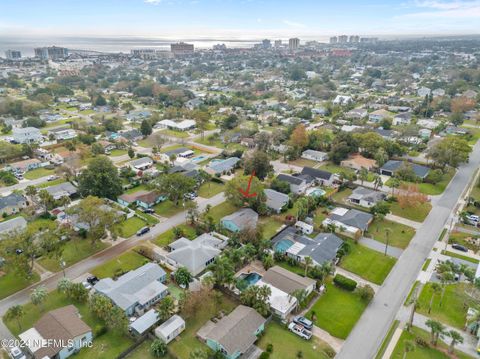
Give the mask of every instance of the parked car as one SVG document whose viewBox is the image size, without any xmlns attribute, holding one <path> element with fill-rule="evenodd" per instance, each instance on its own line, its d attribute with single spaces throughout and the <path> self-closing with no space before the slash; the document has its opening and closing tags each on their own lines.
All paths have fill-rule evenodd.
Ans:
<svg viewBox="0 0 480 359">
<path fill-rule="evenodd" d="M 15 173 L 15 178 L 16 176 L 17 180 L 22 180 L 24 179 L 23 174 L 19 173 Z"/>
<path fill-rule="evenodd" d="M 142 212 L 148 214 L 152 214 L 156 212 L 152 209 L 150 208 L 149 208 L 145 209 L 143 209 Z"/>
<path fill-rule="evenodd" d="M 312 335 L 312 332 L 306 329 L 301 325 L 299 325 L 293 322 L 291 322 L 288 327 L 288 329 L 297 335 L 306 340 L 307 340 L 311 339 Z"/>
<path fill-rule="evenodd" d="M 464 246 L 460 244 L 456 243 L 454 243 L 453 245 L 452 243 L 452 248 L 463 252 L 468 252 L 468 249 Z"/>
<path fill-rule="evenodd" d="M 313 326 L 313 322 L 302 316 L 298 316 L 293 319 L 293 322 L 297 324 L 302 325 L 305 329 L 310 330 L 312 330 Z"/>
<path fill-rule="evenodd" d="M 92 285 L 88 282 L 84 281 L 86 282 L 82 282 L 83 287 L 88 290 L 91 290 L 92 289 Z"/>
<path fill-rule="evenodd" d="M 198 196 L 197 193 L 193 192 L 189 192 L 191 193 L 186 193 L 184 196 L 185 199 L 193 200 Z"/>
<path fill-rule="evenodd" d="M 149 232 L 150 230 L 150 228 L 148 227 L 145 227 L 141 228 L 141 229 L 137 231 L 137 236 L 141 236 Z"/>
<path fill-rule="evenodd" d="M 26 355 L 17 347 L 14 347 L 9 350 L 9 357 L 13 359 L 26 359 Z"/>
<path fill-rule="evenodd" d="M 53 181 L 59 178 L 59 176 L 54 175 L 50 175 L 49 177 L 48 175 L 47 181 Z"/>
<path fill-rule="evenodd" d="M 92 285 L 92 286 L 96 284 L 99 280 L 96 276 L 90 276 L 86 278 L 86 281 Z"/>
</svg>

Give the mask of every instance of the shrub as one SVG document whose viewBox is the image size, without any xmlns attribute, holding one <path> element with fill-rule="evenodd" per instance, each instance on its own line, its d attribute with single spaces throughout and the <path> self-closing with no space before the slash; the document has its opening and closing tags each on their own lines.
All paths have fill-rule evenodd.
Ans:
<svg viewBox="0 0 480 359">
<path fill-rule="evenodd" d="M 330 358 L 334 358 L 336 356 L 336 352 L 332 348 L 328 347 L 324 349 L 324 352 L 326 356 Z"/>
<path fill-rule="evenodd" d="M 269 359 L 270 355 L 268 352 L 262 352 L 260 356 L 259 355 L 259 359 Z"/>
<path fill-rule="evenodd" d="M 364 285 L 357 288 L 357 291 L 361 299 L 368 303 L 369 302 L 372 300 L 375 294 L 375 293 L 373 289 L 370 285 L 366 284 L 368 285 Z"/>
<path fill-rule="evenodd" d="M 424 339 L 421 337 L 417 336 L 415 339 L 415 342 L 418 346 L 426 348 L 429 347 L 429 343 Z"/>
<path fill-rule="evenodd" d="M 336 285 L 346 290 L 350 291 L 354 291 L 357 285 L 357 282 L 340 274 L 336 274 L 333 280 L 333 281 Z"/>
<path fill-rule="evenodd" d="M 266 352 L 271 353 L 273 352 L 273 344 L 269 343 L 268 343 L 266 348 Z"/>
<path fill-rule="evenodd" d="M 106 326 L 101 324 L 97 324 L 94 328 L 93 332 L 93 336 L 96 338 L 100 337 L 106 333 L 107 332 L 107 328 Z"/>
</svg>

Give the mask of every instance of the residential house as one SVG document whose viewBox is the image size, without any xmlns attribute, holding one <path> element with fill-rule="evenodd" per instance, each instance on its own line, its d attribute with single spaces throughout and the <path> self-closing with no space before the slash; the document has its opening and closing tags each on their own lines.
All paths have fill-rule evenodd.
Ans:
<svg viewBox="0 0 480 359">
<path fill-rule="evenodd" d="M 431 93 L 434 98 L 436 97 L 440 97 L 445 96 L 446 92 L 445 90 L 441 88 L 436 88 L 438 89 L 434 89 Z"/>
<path fill-rule="evenodd" d="M 426 87 L 422 87 L 417 90 L 417 94 L 419 97 L 423 97 L 428 96 L 431 94 L 431 89 Z"/>
<path fill-rule="evenodd" d="M 40 141 L 44 138 L 43 137 L 39 129 L 34 127 L 27 127 L 23 128 L 13 128 L 12 133 L 14 142 L 21 144 L 28 144 L 42 142 Z"/>
<path fill-rule="evenodd" d="M 363 168 L 367 169 L 368 171 L 372 171 L 377 165 L 376 161 L 372 159 L 365 158 L 365 157 L 358 153 L 350 155 L 348 159 L 341 161 L 341 166 L 354 169 L 355 170 L 359 171 Z"/>
<path fill-rule="evenodd" d="M 327 160 L 328 158 L 328 153 L 314 150 L 309 149 L 304 151 L 303 150 L 301 157 L 305 159 L 314 160 L 312 161 L 322 162 Z"/>
<path fill-rule="evenodd" d="M 277 180 L 283 181 L 288 183 L 290 186 L 290 191 L 295 194 L 304 194 L 308 186 L 306 180 L 302 178 L 296 176 L 292 176 L 287 174 L 280 174 L 277 176 Z"/>
<path fill-rule="evenodd" d="M 305 257 L 310 257 L 315 265 L 321 265 L 326 262 L 335 263 L 337 258 L 337 253 L 344 243 L 339 237 L 332 233 L 319 233 L 313 238 L 304 235 L 296 230 L 296 228 L 289 226 L 280 232 L 272 238 L 272 246 L 275 252 L 281 253 L 302 263 L 305 263 Z"/>
<path fill-rule="evenodd" d="M 128 206 L 132 205 L 146 209 L 151 208 L 157 204 L 165 200 L 166 196 L 154 190 L 149 191 L 145 190 L 141 190 L 131 194 L 124 194 L 118 197 L 117 201 L 124 206 Z"/>
<path fill-rule="evenodd" d="M 279 266 L 273 266 L 266 271 L 262 276 L 261 280 L 265 283 L 267 283 L 281 290 L 286 293 L 293 293 L 297 291 L 301 290 L 305 291 L 307 295 L 311 294 L 314 290 L 316 285 L 316 281 L 310 278 L 301 276 Z M 324 263 L 324 261 L 319 263 Z"/>
<path fill-rule="evenodd" d="M 353 109 L 349 111 L 345 114 L 346 119 L 359 120 L 366 118 L 368 116 L 368 112 L 366 109 L 358 108 L 357 109 Z"/>
<path fill-rule="evenodd" d="M 430 139 L 430 138 L 432 134 L 432 130 L 424 128 L 418 131 L 418 135 L 419 135 L 421 139 L 426 140 Z"/>
<path fill-rule="evenodd" d="M 92 343 L 93 339 L 92 330 L 81 318 L 77 308 L 73 304 L 47 312 L 37 321 L 33 327 L 24 332 L 19 335 L 20 340 L 25 344 L 25 347 L 35 359 L 43 359 L 47 358 L 64 359 L 69 357 Z M 42 343 L 57 343 L 54 345 L 42 345 Z"/>
<path fill-rule="evenodd" d="M 358 205 L 369 208 L 373 207 L 377 203 L 386 199 L 386 194 L 382 192 L 370 189 L 363 187 L 358 187 L 353 190 L 351 195 L 346 199 L 353 204 Z"/>
<path fill-rule="evenodd" d="M 270 289 L 271 293 L 268 299 L 268 303 L 273 314 L 279 318 L 283 321 L 286 321 L 288 317 L 297 306 L 299 301 L 289 293 L 285 292 L 282 290 L 260 279 L 254 285 L 261 287 L 266 286 Z"/>
<path fill-rule="evenodd" d="M 414 163 L 410 163 L 405 161 L 393 160 L 388 160 L 380 169 L 380 175 L 393 176 L 398 169 L 405 163 L 411 166 L 416 176 L 422 179 L 426 178 L 431 168 L 425 166 Z"/>
<path fill-rule="evenodd" d="M 68 182 L 64 182 L 59 184 L 47 187 L 44 189 L 56 200 L 57 200 L 63 197 L 69 197 L 73 196 L 78 192 L 77 189 L 72 183 Z"/>
<path fill-rule="evenodd" d="M 129 141 L 136 141 L 142 139 L 143 137 L 142 133 L 137 129 L 133 129 L 126 131 L 122 131 L 119 135 L 123 138 Z"/>
<path fill-rule="evenodd" d="M 369 122 L 375 123 L 379 123 L 386 119 L 388 119 L 392 118 L 392 113 L 384 109 L 380 109 L 375 111 L 374 111 L 369 114 Z"/>
<path fill-rule="evenodd" d="M 466 90 L 462 95 L 462 96 L 467 98 L 470 99 L 476 99 L 478 94 L 476 91 L 469 89 L 470 90 Z"/>
<path fill-rule="evenodd" d="M 279 213 L 288 205 L 289 201 L 289 196 L 283 193 L 270 189 L 265 189 L 264 192 L 266 196 L 266 205 L 269 209 L 278 214 Z"/>
<path fill-rule="evenodd" d="M 309 167 L 303 167 L 301 174 L 297 177 L 304 178 L 309 184 L 313 183 L 318 184 L 324 186 L 333 186 L 335 179 L 335 175 L 328 171 L 313 168 Z"/>
<path fill-rule="evenodd" d="M 243 305 L 239 305 L 232 312 L 215 323 L 209 322 L 206 327 L 206 332 L 198 335 L 204 339 L 207 345 L 215 352 L 220 351 L 226 359 L 238 359 L 242 354 L 247 353 L 257 340 L 259 336 L 265 329 L 266 319 L 261 316 L 257 311 L 252 308 Z"/>
<path fill-rule="evenodd" d="M 53 136 L 54 139 L 58 141 L 65 140 L 69 140 L 74 138 L 77 137 L 77 132 L 73 129 L 55 129 L 48 131 L 48 137 Z"/>
<path fill-rule="evenodd" d="M 42 163 L 39 159 L 33 158 L 29 159 L 28 159 L 12 163 L 7 166 L 7 168 L 8 168 L 14 172 L 20 173 L 24 173 L 31 170 L 41 167 Z"/>
<path fill-rule="evenodd" d="M 210 174 L 218 176 L 230 173 L 234 170 L 237 164 L 240 160 L 239 158 L 235 157 L 231 157 L 223 160 L 216 160 L 212 161 L 205 167 L 205 171 Z"/>
<path fill-rule="evenodd" d="M 25 229 L 27 226 L 27 222 L 24 217 L 19 216 L 5 221 L 0 222 L 0 236 L 4 236 L 11 232 L 18 231 Z"/>
<path fill-rule="evenodd" d="M 112 302 L 123 310 L 127 316 L 131 316 L 135 314 L 142 314 L 147 310 L 158 302 L 168 294 L 168 288 L 163 284 L 166 279 L 166 272 L 158 265 L 154 263 L 148 263 L 140 267 L 124 274 L 117 279 L 107 278 L 101 279 L 94 287 L 95 291 L 108 297 Z"/>
<path fill-rule="evenodd" d="M 128 162 L 128 165 L 135 171 L 144 171 L 152 167 L 154 163 L 152 159 L 149 157 L 142 157 Z"/>
<path fill-rule="evenodd" d="M 183 332 L 185 329 L 185 322 L 183 318 L 175 314 L 166 321 L 159 326 L 154 330 L 155 336 L 161 340 L 166 344 L 170 342 Z"/>
<path fill-rule="evenodd" d="M 431 119 L 419 119 L 416 124 L 420 127 L 422 128 L 426 128 L 432 130 L 433 130 L 438 127 L 441 123 L 440 121 Z"/>
<path fill-rule="evenodd" d="M 331 102 L 335 105 L 347 105 L 353 102 L 353 100 L 351 96 L 339 95 L 337 95 L 335 99 Z"/>
<path fill-rule="evenodd" d="M 338 207 L 337 206 L 330 214 L 321 224 L 325 227 L 329 227 L 327 226 L 332 225 L 341 230 L 345 234 L 357 238 L 359 237 L 366 231 L 373 220 L 373 215 L 365 212 L 354 209 L 349 209 Z"/>
<path fill-rule="evenodd" d="M 410 112 L 403 112 L 395 115 L 393 118 L 392 124 L 395 126 L 408 125 L 411 123 L 412 117 L 412 113 Z"/>
<path fill-rule="evenodd" d="M 239 232 L 248 228 L 255 228 L 257 224 L 258 220 L 258 214 L 253 210 L 249 208 L 242 208 L 231 214 L 224 217 L 220 220 L 221 225 L 228 230 L 232 232 Z"/>
<path fill-rule="evenodd" d="M 194 120 L 190 120 L 188 119 L 177 122 L 174 121 L 169 119 L 164 119 L 166 120 L 159 121 L 156 127 L 161 128 L 179 131 L 186 131 L 194 129 L 196 127 L 196 123 Z"/>
<path fill-rule="evenodd" d="M 141 336 L 148 332 L 152 327 L 156 325 L 159 320 L 159 315 L 154 309 L 150 309 L 139 317 L 132 323 L 129 326 L 129 332 L 137 336 Z"/>
<path fill-rule="evenodd" d="M 215 258 L 219 256 L 227 244 L 228 238 L 217 233 L 214 232 L 210 233 L 205 233 L 192 240 L 182 237 L 167 246 L 171 252 L 166 255 L 167 262 L 177 268 L 186 267 L 193 276 L 196 276 L 205 270 L 208 266 L 214 262 Z"/>
<path fill-rule="evenodd" d="M 468 129 L 460 127 L 454 126 L 447 126 L 444 131 L 446 134 L 453 135 L 458 135 L 463 136 L 469 134 L 470 132 Z"/>
<path fill-rule="evenodd" d="M 24 196 L 20 194 L 16 193 L 12 193 L 4 197 L 0 197 L 0 215 L 10 215 L 18 213 L 27 206 L 27 202 Z"/>
</svg>

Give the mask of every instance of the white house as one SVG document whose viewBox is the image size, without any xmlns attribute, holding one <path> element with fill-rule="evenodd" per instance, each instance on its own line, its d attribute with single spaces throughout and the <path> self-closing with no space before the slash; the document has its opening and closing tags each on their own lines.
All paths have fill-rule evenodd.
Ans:
<svg viewBox="0 0 480 359">
<path fill-rule="evenodd" d="M 277 316 L 284 321 L 288 316 L 295 308 L 298 302 L 296 298 L 272 285 L 260 279 L 254 285 L 261 287 L 265 286 L 270 287 L 271 293 L 268 299 L 269 304 L 272 311 Z"/>
<path fill-rule="evenodd" d="M 393 118 L 392 124 L 395 126 L 404 125 L 408 125 L 411 123 L 412 115 L 410 112 L 401 112 L 403 113 L 396 114 Z"/>
<path fill-rule="evenodd" d="M 182 317 L 178 315 L 174 315 L 159 326 L 154 330 L 155 336 L 160 339 L 167 344 L 174 339 L 181 333 L 185 330 L 185 322 Z"/>
<path fill-rule="evenodd" d="M 179 122 L 176 122 L 172 120 L 166 119 L 165 120 L 159 121 L 157 125 L 157 127 L 174 130 L 181 131 L 187 131 L 195 128 L 196 124 L 197 123 L 193 120 L 183 120 Z"/>
<path fill-rule="evenodd" d="M 38 128 L 30 127 L 27 127 L 23 128 L 13 128 L 12 133 L 13 131 L 13 138 L 14 142 L 21 144 L 27 143 L 25 144 L 40 142 L 42 139 L 42 135 L 39 129 Z"/>
<path fill-rule="evenodd" d="M 351 96 L 341 95 L 337 95 L 335 99 L 331 102 L 336 105 L 347 105 L 353 102 L 353 100 Z"/>
<path fill-rule="evenodd" d="M 308 235 L 312 233 L 313 233 L 314 227 L 311 225 L 302 221 L 297 221 L 295 224 L 295 228 L 300 231 L 304 234 Z"/>
<path fill-rule="evenodd" d="M 328 153 L 314 150 L 309 149 L 304 151 L 303 150 L 301 157 L 305 159 L 314 160 L 312 161 L 322 162 L 327 160 L 328 158 Z"/>
</svg>

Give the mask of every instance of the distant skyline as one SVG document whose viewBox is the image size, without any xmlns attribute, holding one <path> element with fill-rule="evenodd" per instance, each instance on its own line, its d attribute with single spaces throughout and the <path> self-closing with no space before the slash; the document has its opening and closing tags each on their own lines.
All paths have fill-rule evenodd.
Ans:
<svg viewBox="0 0 480 359">
<path fill-rule="evenodd" d="M 444 35 L 480 34 L 480 0 L 370 0 L 366 1 L 280 0 L 16 0 L 12 1 L 0 0 L 0 36 L 29 37 L 56 36 L 136 36 L 160 38 L 193 38 L 256 39 L 265 37 L 276 38 L 298 37 L 308 39 L 343 34 L 355 34 L 375 36 Z"/>
</svg>

